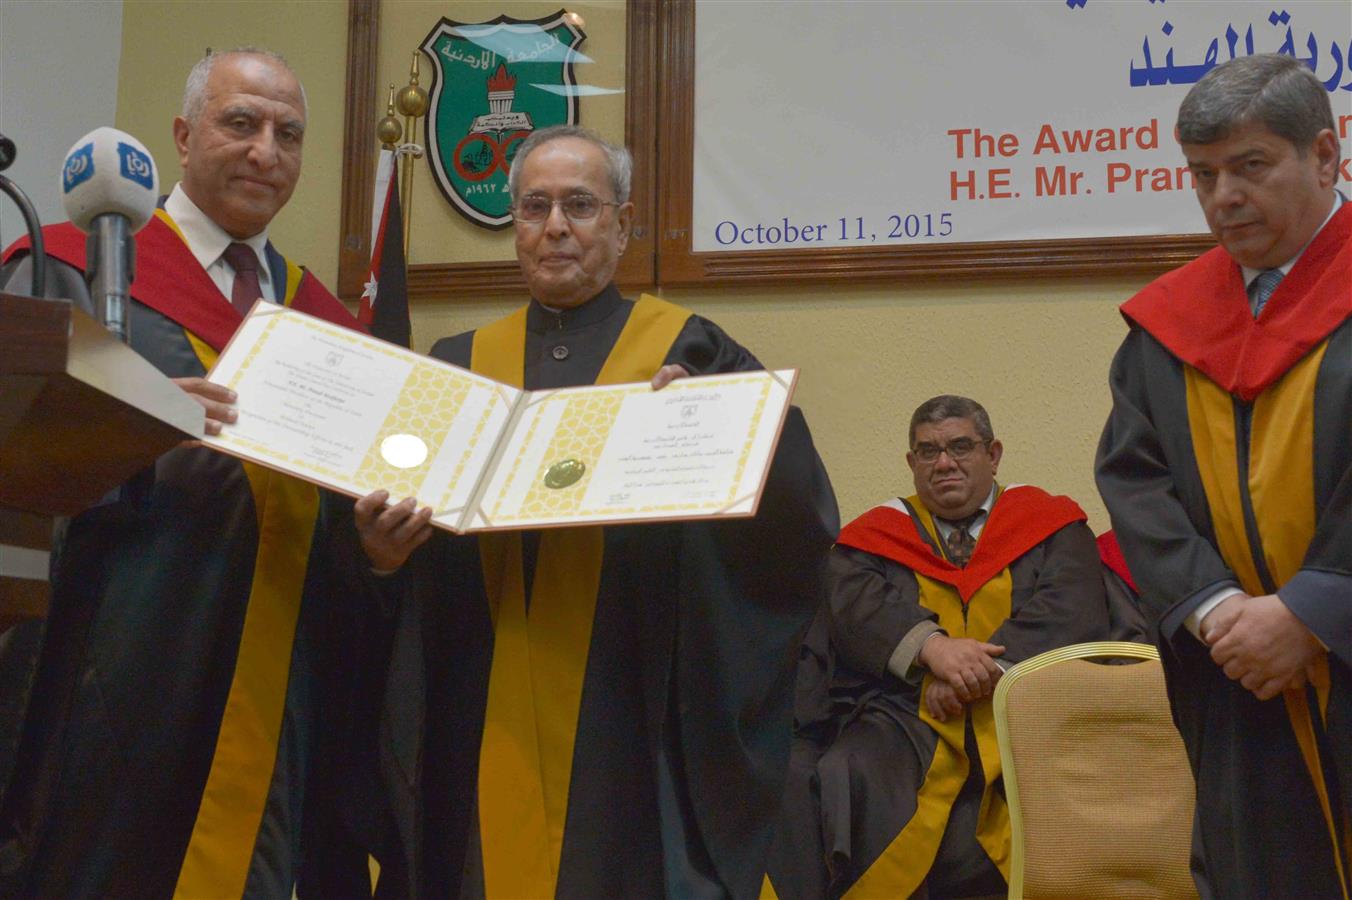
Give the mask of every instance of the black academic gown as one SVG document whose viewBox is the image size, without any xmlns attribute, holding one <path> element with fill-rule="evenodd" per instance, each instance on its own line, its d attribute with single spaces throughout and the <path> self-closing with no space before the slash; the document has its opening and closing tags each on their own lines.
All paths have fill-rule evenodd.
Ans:
<svg viewBox="0 0 1352 900">
<path fill-rule="evenodd" d="M 773 885 L 780 898 L 840 897 L 873 864 L 916 813 L 916 800 L 936 751 L 937 735 L 920 717 L 922 682 L 899 679 L 886 668 L 893 651 L 912 627 L 937 617 L 920 603 L 920 587 L 914 572 L 895 560 L 838 543 L 829 557 L 828 605 L 817 614 L 800 653 L 793 756 L 780 827 L 769 870 Z M 1007 648 L 1001 661 L 1014 664 L 1056 647 L 1108 637 L 1108 609 L 1093 535 L 1080 520 L 1060 528 L 1009 564 L 1011 615 L 988 639 Z M 915 895 L 963 896 L 1001 892 L 1004 880 L 976 838 L 983 789 L 982 766 L 975 761 L 951 810 L 928 878 Z M 968 759 L 981 760 L 970 717 L 965 726 Z M 937 559 L 944 552 L 928 533 L 922 534 Z"/>
<path fill-rule="evenodd" d="M 1139 606 L 1138 593 L 1122 576 L 1105 565 L 1102 572 L 1108 603 L 1110 628 L 1107 640 L 1143 643 L 1155 643 L 1151 640 L 1149 626 Z"/>
<path fill-rule="evenodd" d="M 320 515 L 318 490 L 205 448 L 179 447 L 92 508 L 67 521 L 53 553 L 51 605 L 26 715 L 5 789 L 0 850 L 0 895 L 24 897 L 168 897 L 184 872 L 206 873 L 203 885 L 219 872 L 208 859 L 229 858 L 231 895 L 289 897 L 295 878 L 321 673 L 333 668 L 332 611 L 333 588 L 329 527 L 346 528 L 349 549 L 356 539 L 340 508 Z M 202 376 L 206 369 L 184 326 L 137 300 L 129 304 L 131 347 L 169 377 Z M 241 722 L 225 712 L 244 655 L 266 658 L 269 682 L 268 742 L 260 745 L 224 721 Z M 221 804 L 204 802 L 204 789 L 213 773 L 242 776 L 257 801 L 246 826 L 198 818 L 202 809 L 232 810 L 242 781 L 227 776 Z M 251 598 L 261 546 L 279 547 L 291 592 Z M 52 259 L 47 293 L 93 307 L 79 271 Z M 218 772 L 218 739 L 228 726 L 234 758 L 256 760 L 247 771 Z M 288 294 L 295 290 L 297 270 L 269 248 L 276 283 Z M 277 602 L 291 610 L 264 628 L 245 626 L 251 607 L 276 609 Z M 194 831 L 213 847 L 193 868 L 184 865 Z M 29 289 L 26 262 L 4 273 L 19 290 Z M 142 252 L 137 271 L 147 275 L 160 260 Z"/>
<path fill-rule="evenodd" d="M 757 517 L 750 520 L 608 527 L 578 723 L 556 894 L 567 897 L 754 896 L 760 887 L 789 752 L 793 664 L 800 637 L 818 603 L 820 568 L 838 526 L 836 503 L 800 412 L 789 414 Z M 484 589 L 478 538 L 438 535 L 405 566 L 406 598 L 397 620 L 380 755 L 393 801 L 400 853 L 387 861 L 395 892 L 431 897 L 478 896 L 484 892 L 475 803 L 477 773 L 494 636 Z M 533 303 L 527 317 L 524 387 L 531 389 L 592 384 L 633 308 L 613 287 L 578 309 L 556 315 Z M 707 320 L 691 315 L 664 358 L 699 375 L 761 368 L 754 357 Z M 432 355 L 468 367 L 473 333 L 437 342 Z M 528 593 L 540 535 L 527 533 L 523 542 Z"/>
<path fill-rule="evenodd" d="M 1183 363 L 1144 329 L 1133 328 L 1117 353 L 1110 375 L 1115 404 L 1099 446 L 1098 484 L 1141 591 L 1141 603 L 1161 651 L 1174 718 L 1183 737 L 1198 784 L 1199 850 L 1205 862 L 1194 862 L 1199 888 L 1218 897 L 1341 897 L 1334 848 L 1320 799 L 1299 748 L 1283 697 L 1261 702 L 1213 663 L 1207 647 L 1182 626 L 1187 615 L 1215 589 L 1236 583 L 1236 575 L 1216 550 L 1216 526 L 1194 455 Z M 1352 810 L 1352 527 L 1352 322 L 1351 318 L 1329 335 L 1306 420 L 1313 427 L 1313 500 L 1319 523 L 1302 571 L 1306 591 L 1298 595 L 1294 583 L 1288 604 L 1327 645 L 1330 682 L 1318 735 L 1324 767 L 1324 789 L 1343 843 L 1348 843 L 1347 811 Z M 1282 488 L 1291 497 L 1300 488 Z"/>
<path fill-rule="evenodd" d="M 1252 315 L 1239 265 L 1220 247 L 1152 282 L 1121 308 L 1131 327 L 1109 370 L 1114 404 L 1098 447 L 1096 478 L 1160 648 L 1173 713 L 1198 784 L 1194 874 L 1201 892 L 1219 897 L 1347 897 L 1352 892 L 1352 501 L 1352 205 L 1344 201 L 1302 252 L 1258 316 Z M 1224 673 L 1184 622 L 1218 588 L 1239 585 L 1251 596 L 1274 593 L 1328 650 L 1316 658 L 1311 686 L 1262 701 Z"/>
</svg>

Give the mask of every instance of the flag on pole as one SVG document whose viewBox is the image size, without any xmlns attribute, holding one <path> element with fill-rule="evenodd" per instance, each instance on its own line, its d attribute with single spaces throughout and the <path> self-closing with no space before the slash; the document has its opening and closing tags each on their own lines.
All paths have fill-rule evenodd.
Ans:
<svg viewBox="0 0 1352 900">
<path fill-rule="evenodd" d="M 372 252 L 368 276 L 361 298 L 358 317 L 374 336 L 406 347 L 410 346 L 411 329 L 408 301 L 402 217 L 399 194 L 398 162 L 396 152 L 382 149 L 378 163 L 372 221 Z"/>
</svg>

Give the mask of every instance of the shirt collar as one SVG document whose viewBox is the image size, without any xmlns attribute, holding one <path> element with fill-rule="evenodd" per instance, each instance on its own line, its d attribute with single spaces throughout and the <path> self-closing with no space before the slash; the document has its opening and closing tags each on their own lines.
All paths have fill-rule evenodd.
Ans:
<svg viewBox="0 0 1352 900">
<path fill-rule="evenodd" d="M 593 325 L 607 318 L 620 307 L 622 298 L 616 286 L 612 282 L 597 295 L 582 305 L 569 309 L 555 309 L 541 304 L 538 300 L 532 299 L 527 314 L 527 330 L 540 333 L 551 330 L 563 330 Z"/>
<path fill-rule="evenodd" d="M 1289 260 L 1281 266 L 1276 267 L 1282 274 L 1284 278 L 1289 273 L 1305 250 L 1338 210 L 1344 201 L 1341 192 L 1334 190 L 1334 202 L 1328 214 L 1309 241 Z M 1242 266 L 1242 273 L 1246 290 L 1250 287 L 1254 279 L 1267 270 Z"/>
<path fill-rule="evenodd" d="M 977 510 L 971 524 L 968 528 L 968 532 L 974 539 L 979 536 L 988 518 L 998 493 L 998 485 L 993 485 L 991 490 L 986 499 Z M 953 523 L 934 514 L 933 517 L 940 540 L 944 542 L 955 527 Z"/>
<path fill-rule="evenodd" d="M 209 269 L 221 260 L 222 255 L 228 246 L 236 240 L 203 212 L 188 196 L 179 182 L 165 201 L 164 208 L 181 232 L 190 251 L 204 269 Z M 258 276 L 261 284 L 271 282 L 271 270 L 265 253 L 268 237 L 266 227 L 262 232 L 239 242 L 248 245 L 259 258 Z"/>
</svg>

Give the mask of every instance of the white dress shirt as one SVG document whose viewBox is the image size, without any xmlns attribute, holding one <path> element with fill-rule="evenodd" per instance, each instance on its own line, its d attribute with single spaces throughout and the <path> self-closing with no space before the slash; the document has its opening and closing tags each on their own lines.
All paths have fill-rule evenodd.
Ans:
<svg viewBox="0 0 1352 900">
<path fill-rule="evenodd" d="M 165 203 L 165 210 L 180 229 L 189 249 L 228 302 L 232 296 L 235 273 L 233 268 L 222 258 L 226 248 L 238 239 L 233 238 L 196 206 L 183 190 L 181 184 L 176 184 Z M 253 249 L 259 260 L 257 273 L 263 299 L 276 302 L 276 289 L 272 282 L 272 273 L 264 249 L 267 243 L 267 229 L 258 234 L 240 241 Z"/>
</svg>

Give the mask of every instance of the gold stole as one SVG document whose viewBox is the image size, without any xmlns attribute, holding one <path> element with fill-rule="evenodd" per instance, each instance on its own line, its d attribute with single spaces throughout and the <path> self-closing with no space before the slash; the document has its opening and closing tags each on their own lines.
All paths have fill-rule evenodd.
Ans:
<svg viewBox="0 0 1352 900">
<path fill-rule="evenodd" d="M 556 891 L 567 810 L 575 740 L 603 556 L 604 534 L 601 526 L 545 530 L 541 536 L 529 608 L 526 604 L 520 532 L 486 534 L 479 538 L 482 567 L 495 633 L 478 783 L 479 822 L 487 897 L 552 898 Z M 619 384 L 650 379 L 660 366 L 691 313 L 646 294 L 635 305 L 595 384 Z M 517 312 L 476 332 L 471 353 L 472 370 L 520 388 L 524 381 L 525 306 Z"/>
<path fill-rule="evenodd" d="M 1298 572 L 1315 533 L 1313 403 L 1317 378 L 1328 344 L 1325 340 L 1253 401 L 1247 487 L 1268 573 L 1279 587 Z M 1265 593 L 1245 528 L 1238 469 L 1234 403 L 1231 395 L 1196 369 L 1185 366 L 1186 398 L 1193 446 L 1221 556 L 1246 592 L 1255 597 Z M 1302 757 L 1311 776 L 1332 843 L 1338 847 L 1339 840 L 1315 734 L 1307 691 L 1301 689 L 1284 692 L 1283 698 Z M 1317 658 L 1312 680 L 1321 718 L 1326 717 L 1330 686 L 1327 652 Z M 1350 890 L 1340 854 L 1334 853 L 1345 900 Z M 1345 854 L 1352 859 L 1352 828 L 1342 836 Z"/>
<path fill-rule="evenodd" d="M 174 894 L 184 898 L 241 896 L 244 891 L 273 775 L 280 738 L 295 632 L 319 504 L 319 492 L 311 484 L 241 461 L 254 498 L 259 538 L 249 598 L 233 675 L 206 784 Z M 216 359 L 216 352 L 190 332 L 184 331 L 202 364 L 209 369 Z M 300 282 L 301 270 L 288 261 L 287 291 L 283 301 L 289 306 Z"/>
<path fill-rule="evenodd" d="M 923 699 L 934 679 L 927 673 L 922 684 L 920 719 L 936 732 L 938 739 L 934 755 L 919 792 L 915 814 L 845 895 L 853 898 L 908 897 L 919 888 L 932 867 L 953 805 L 969 774 L 971 762 L 965 751 L 966 719 L 971 718 L 980 755 L 985 787 L 978 817 L 977 840 L 1005 878 L 1009 879 L 1010 827 L 1005 799 L 992 787 L 1002 772 L 993 718 L 993 707 L 989 697 L 968 706 L 963 715 L 941 722 L 931 716 Z M 920 605 L 938 614 L 940 626 L 951 636 L 986 641 L 1011 614 L 1012 577 L 1008 566 L 972 595 L 964 622 L 962 602 L 955 588 L 917 573 Z M 938 542 L 933 518 L 916 496 L 908 499 L 925 531 Z"/>
</svg>

